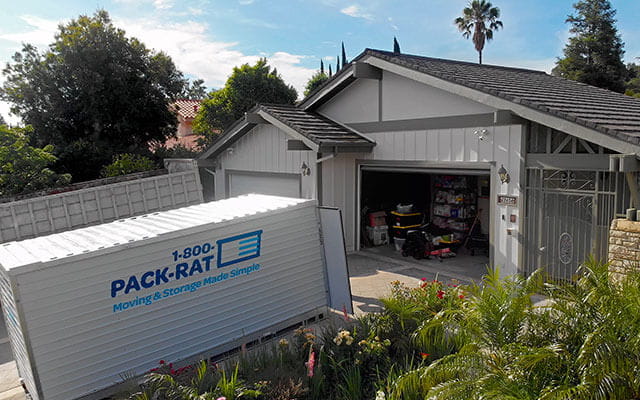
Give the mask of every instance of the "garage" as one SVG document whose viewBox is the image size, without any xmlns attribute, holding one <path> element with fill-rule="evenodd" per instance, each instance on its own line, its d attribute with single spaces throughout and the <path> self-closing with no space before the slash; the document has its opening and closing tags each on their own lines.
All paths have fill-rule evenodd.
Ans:
<svg viewBox="0 0 640 400">
<path fill-rule="evenodd" d="M 490 182 L 489 171 L 453 169 L 424 169 L 395 167 L 361 166 L 360 218 L 360 249 L 374 249 L 394 257 L 405 256 L 420 260 L 425 259 L 443 260 L 454 259 L 461 263 L 463 258 L 474 257 L 476 262 L 489 263 L 490 250 L 489 240 L 490 224 Z"/>
<path fill-rule="evenodd" d="M 232 197 L 252 193 L 300 198 L 301 196 L 301 182 L 300 175 L 284 173 L 264 173 L 252 171 L 240 171 L 226 170 L 226 185 L 228 197 Z"/>
</svg>

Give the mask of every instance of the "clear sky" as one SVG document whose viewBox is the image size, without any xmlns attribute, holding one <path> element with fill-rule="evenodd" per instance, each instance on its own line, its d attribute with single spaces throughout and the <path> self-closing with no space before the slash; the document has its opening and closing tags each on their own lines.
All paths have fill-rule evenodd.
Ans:
<svg viewBox="0 0 640 400">
<path fill-rule="evenodd" d="M 267 57 L 271 65 L 275 66 L 286 81 L 296 87 L 300 95 L 307 80 L 318 67 L 321 57 L 335 66 L 335 58 L 340 52 L 340 43 L 344 41 L 348 59 L 355 57 L 368 47 L 391 50 L 393 37 L 397 37 L 403 52 L 428 56 L 476 62 L 477 55 L 470 40 L 464 40 L 453 23 L 469 0 L 358 0 L 79 0 L 0 0 L 0 62 L 3 66 L 24 41 L 44 50 L 51 41 L 58 25 L 83 14 L 92 14 L 101 7 L 109 12 L 115 24 L 144 42 L 148 47 L 165 51 L 189 78 L 203 78 L 208 88 L 217 88 L 223 85 L 233 66 Z M 500 7 L 504 29 L 496 33 L 493 41 L 486 45 L 482 56 L 485 63 L 532 68 L 549 72 L 560 54 L 569 35 L 566 18 L 573 10 L 571 0 L 494 0 L 492 5 Z M 611 0 L 612 5 L 617 11 L 617 27 L 626 47 L 625 62 L 632 62 L 640 53 L 640 0 Z M 13 123 L 17 119 L 8 115 L 8 104 L 0 104 L 0 114 Z"/>
</svg>

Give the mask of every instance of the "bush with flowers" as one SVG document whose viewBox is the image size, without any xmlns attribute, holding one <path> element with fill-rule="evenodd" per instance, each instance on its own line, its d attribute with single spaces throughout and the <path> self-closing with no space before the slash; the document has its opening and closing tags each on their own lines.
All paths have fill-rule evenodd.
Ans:
<svg viewBox="0 0 640 400">
<path fill-rule="evenodd" d="M 607 265 L 590 261 L 581 266 L 577 280 L 569 284 L 545 282 L 540 270 L 526 279 L 516 276 L 502 278 L 497 270 L 488 272 L 481 283 L 470 285 L 424 279 L 414 286 L 393 282 L 390 296 L 382 299 L 383 309 L 354 320 L 344 321 L 321 330 L 303 327 L 295 331 L 291 337 L 276 340 L 271 349 L 241 355 L 234 371 L 209 363 L 177 368 L 164 360 L 148 376 L 141 390 L 128 398 L 139 400 L 212 399 L 224 396 L 226 400 L 248 398 L 283 400 L 325 400 L 501 399 L 606 399 L 617 400 L 640 399 L 640 271 L 631 270 L 615 280 L 611 279 Z M 542 306 L 533 304 L 532 295 L 544 294 L 549 302 Z"/>
</svg>

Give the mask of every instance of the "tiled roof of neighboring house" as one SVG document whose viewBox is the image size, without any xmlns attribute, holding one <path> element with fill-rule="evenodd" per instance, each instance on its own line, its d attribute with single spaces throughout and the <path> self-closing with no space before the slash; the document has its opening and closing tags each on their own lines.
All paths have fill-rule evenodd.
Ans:
<svg viewBox="0 0 640 400">
<path fill-rule="evenodd" d="M 185 119 L 191 119 L 195 118 L 201 102 L 201 100 L 179 99 L 174 102 L 171 106 L 176 110 L 178 114 Z"/>
<path fill-rule="evenodd" d="M 255 111 L 262 110 L 272 116 L 276 119 L 317 144 L 325 146 L 343 146 L 347 145 L 362 146 L 373 146 L 374 142 L 366 138 L 352 129 L 338 123 L 312 111 L 306 111 L 291 105 L 262 104 L 257 106 Z"/>
<path fill-rule="evenodd" d="M 640 99 L 554 76 L 538 71 L 447 60 L 368 49 L 359 58 L 369 55 L 445 80 L 484 92 L 590 128 L 634 144 L 640 144 Z"/>
</svg>

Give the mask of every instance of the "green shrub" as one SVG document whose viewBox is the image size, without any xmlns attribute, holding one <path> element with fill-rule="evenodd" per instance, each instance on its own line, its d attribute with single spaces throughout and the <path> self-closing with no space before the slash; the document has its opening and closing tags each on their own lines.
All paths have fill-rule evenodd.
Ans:
<svg viewBox="0 0 640 400">
<path fill-rule="evenodd" d="M 21 194 L 66 185 L 71 181 L 71 174 L 58 174 L 49 168 L 57 161 L 57 157 L 53 155 L 53 146 L 49 145 L 39 148 L 30 146 L 27 134 L 33 130 L 29 127 L 25 128 L 12 128 L 0 124 L 0 197 Z"/>
<path fill-rule="evenodd" d="M 104 167 L 101 172 L 101 177 L 112 177 L 153 170 L 157 168 L 156 164 L 148 157 L 136 154 L 124 153 L 115 156 L 112 163 Z"/>
</svg>

